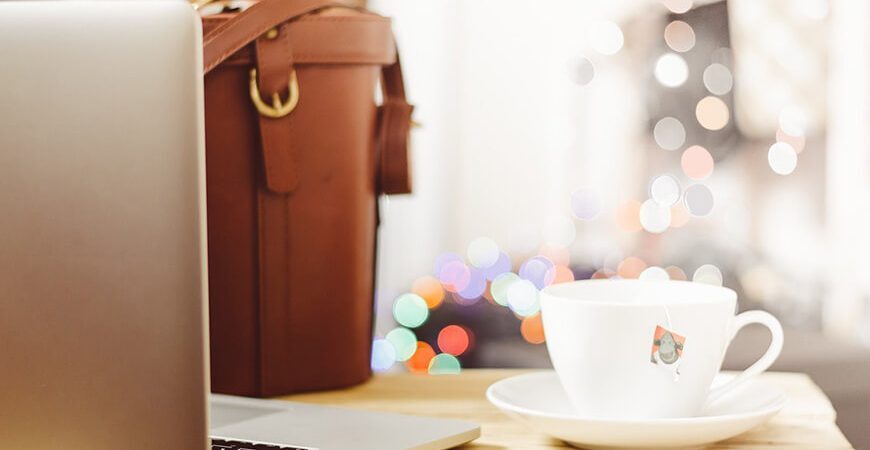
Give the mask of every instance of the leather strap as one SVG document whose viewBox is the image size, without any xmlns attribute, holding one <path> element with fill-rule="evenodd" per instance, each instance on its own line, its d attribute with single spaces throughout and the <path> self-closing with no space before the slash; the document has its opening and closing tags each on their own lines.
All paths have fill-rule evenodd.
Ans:
<svg viewBox="0 0 870 450">
<path fill-rule="evenodd" d="M 337 64 L 386 65 L 394 63 L 396 54 L 390 18 L 372 14 L 348 14 L 346 8 L 332 10 L 331 14 L 326 13 L 309 14 L 292 21 L 292 26 L 286 27 L 288 38 L 293 45 L 293 58 L 296 65 L 317 64 Z M 255 50 L 250 45 L 244 47 L 221 63 L 220 67 L 231 65 L 251 66 L 256 60 Z M 234 17 L 233 13 L 222 14 L 203 17 L 203 32 L 206 37 L 215 29 Z"/>
<path fill-rule="evenodd" d="M 258 116 L 266 186 L 273 192 L 283 194 L 292 192 L 298 184 L 298 170 L 295 152 L 298 150 L 293 138 L 291 126 L 293 113 L 280 118 L 270 118 L 263 115 Z M 289 74 L 294 70 L 293 50 L 284 23 L 275 38 L 260 37 L 255 43 L 260 91 L 261 98 L 268 99 L 276 92 L 283 99 L 287 99 Z"/>
<path fill-rule="evenodd" d="M 258 37 L 278 25 L 314 11 L 328 7 L 350 6 L 337 0 L 264 0 L 256 3 L 236 15 L 232 20 L 228 20 L 204 37 L 203 48 L 204 73 L 208 73 L 229 57 Z"/>
<path fill-rule="evenodd" d="M 406 102 L 403 76 L 399 56 L 397 50 L 395 63 L 383 67 L 381 81 L 383 96 L 383 103 L 379 109 L 378 151 L 380 168 L 379 179 L 379 190 L 386 194 L 403 194 L 410 193 L 412 189 L 410 173 L 410 165 L 408 147 L 412 115 L 414 107 Z"/>
<path fill-rule="evenodd" d="M 271 367 L 270 355 L 274 354 L 276 345 L 290 346 L 299 345 L 291 340 L 281 338 L 286 331 L 282 329 L 289 325 L 286 318 L 293 316 L 287 310 L 291 305 L 290 292 L 294 279 L 291 275 L 291 258 L 292 252 L 290 234 L 302 231 L 295 229 L 290 225 L 290 204 L 286 196 L 275 194 L 264 189 L 257 189 L 258 230 L 259 284 L 258 292 L 259 300 L 259 357 L 261 369 L 259 375 L 261 394 L 275 391 L 273 379 L 279 376 Z M 294 301 L 304 301 L 307 299 L 297 299 Z"/>
</svg>

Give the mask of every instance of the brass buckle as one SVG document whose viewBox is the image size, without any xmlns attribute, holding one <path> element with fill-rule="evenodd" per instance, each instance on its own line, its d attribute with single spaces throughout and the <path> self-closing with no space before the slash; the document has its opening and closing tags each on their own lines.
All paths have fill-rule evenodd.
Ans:
<svg viewBox="0 0 870 450">
<path fill-rule="evenodd" d="M 272 106 L 265 103 L 261 96 L 257 80 L 257 69 L 253 68 L 250 72 L 250 96 L 253 103 L 260 114 L 266 117 L 275 119 L 284 117 L 291 113 L 297 105 L 299 100 L 299 87 L 295 69 L 290 73 L 288 85 L 289 94 L 286 103 L 281 100 L 279 94 L 276 92 L 272 94 Z"/>
</svg>

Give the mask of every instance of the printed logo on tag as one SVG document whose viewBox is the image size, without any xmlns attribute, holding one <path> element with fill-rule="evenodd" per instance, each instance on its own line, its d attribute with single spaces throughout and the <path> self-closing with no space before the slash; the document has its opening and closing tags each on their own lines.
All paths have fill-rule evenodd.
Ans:
<svg viewBox="0 0 870 450">
<path fill-rule="evenodd" d="M 651 362 L 657 365 L 659 364 L 672 365 L 677 362 L 681 357 L 685 341 L 685 337 L 663 327 L 657 326 L 654 333 L 651 354 Z"/>
</svg>

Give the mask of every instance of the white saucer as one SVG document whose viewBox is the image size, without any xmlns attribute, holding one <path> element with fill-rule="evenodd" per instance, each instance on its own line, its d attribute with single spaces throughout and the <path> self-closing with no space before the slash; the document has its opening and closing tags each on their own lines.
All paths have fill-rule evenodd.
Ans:
<svg viewBox="0 0 870 450">
<path fill-rule="evenodd" d="M 724 396 L 716 402 L 715 410 L 709 410 L 696 417 L 665 419 L 640 419 L 622 420 L 579 417 L 574 413 L 555 372 L 551 370 L 512 377 L 496 382 L 487 389 L 487 399 L 508 415 L 526 423 L 534 429 L 578 447 L 596 449 L 631 448 L 672 448 L 701 446 L 733 437 L 763 423 L 781 410 L 787 399 L 782 391 L 761 381 L 750 380 Z M 719 374 L 714 385 L 727 379 L 731 375 Z"/>
</svg>

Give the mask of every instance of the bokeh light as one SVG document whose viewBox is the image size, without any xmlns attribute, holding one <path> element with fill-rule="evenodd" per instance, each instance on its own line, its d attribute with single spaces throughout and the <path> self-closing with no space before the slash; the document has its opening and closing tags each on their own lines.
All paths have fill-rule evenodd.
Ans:
<svg viewBox="0 0 870 450">
<path fill-rule="evenodd" d="M 714 198 L 712 193 L 708 187 L 702 184 L 696 184 L 686 188 L 684 199 L 685 205 L 690 214 L 697 217 L 701 217 L 709 215 L 711 213 L 714 206 Z"/>
<path fill-rule="evenodd" d="M 608 279 L 612 277 L 617 275 L 615 271 L 606 268 L 602 268 L 595 271 L 589 279 Z"/>
<path fill-rule="evenodd" d="M 617 24 L 610 21 L 600 21 L 591 24 L 587 32 L 587 36 L 590 46 L 597 52 L 604 55 L 614 55 L 622 49 L 624 42 L 624 37 L 622 31 Z"/>
<path fill-rule="evenodd" d="M 491 283 L 490 290 L 493 300 L 498 304 L 502 306 L 508 306 L 508 299 L 507 294 L 508 290 L 512 284 L 520 280 L 519 276 L 511 272 L 507 272 L 495 278 Z"/>
<path fill-rule="evenodd" d="M 688 77 L 688 66 L 685 60 L 680 56 L 674 53 L 666 53 L 657 60 L 654 71 L 655 78 L 665 87 L 677 87 L 685 83 Z"/>
<path fill-rule="evenodd" d="M 463 261 L 450 261 L 443 265 L 439 274 L 439 279 L 445 290 L 452 292 L 459 292 L 466 288 L 471 280 L 471 271 Z"/>
<path fill-rule="evenodd" d="M 584 86 L 590 83 L 594 79 L 595 73 L 595 69 L 593 63 L 587 58 L 583 56 L 578 56 L 578 57 L 570 59 L 568 63 L 568 75 L 569 79 L 580 86 Z"/>
<path fill-rule="evenodd" d="M 455 253 L 449 252 L 438 255 L 435 260 L 433 275 L 436 277 L 440 277 L 441 271 L 445 265 L 451 262 L 463 262 L 463 257 Z"/>
<path fill-rule="evenodd" d="M 679 201 L 681 193 L 681 189 L 679 183 L 674 177 L 667 175 L 662 175 L 651 180 L 649 192 L 650 198 L 660 205 L 670 207 Z"/>
<path fill-rule="evenodd" d="M 468 261 L 474 266 L 478 268 L 486 268 L 491 266 L 496 263 L 500 253 L 499 247 L 492 238 L 484 237 L 480 237 L 471 241 L 468 246 L 467 251 Z"/>
<path fill-rule="evenodd" d="M 727 106 L 722 100 L 717 97 L 711 96 L 706 96 L 697 103 L 696 110 L 696 117 L 700 125 L 706 129 L 713 131 L 719 130 L 725 127 L 729 121 L 729 110 Z"/>
<path fill-rule="evenodd" d="M 554 263 L 549 259 L 544 256 L 539 255 L 529 259 L 521 265 L 518 275 L 519 277 L 532 283 L 538 289 L 542 289 L 553 282 L 555 275 L 553 271 Z"/>
<path fill-rule="evenodd" d="M 806 137 L 802 136 L 791 136 L 786 133 L 781 129 L 778 129 L 776 133 L 776 138 L 777 142 L 782 142 L 791 145 L 797 154 L 800 154 L 804 150 L 806 143 Z"/>
<path fill-rule="evenodd" d="M 407 328 L 397 327 L 386 334 L 385 340 L 391 344 L 396 352 L 394 357 L 396 361 L 406 361 L 412 357 L 417 347 L 417 339 L 415 334 Z"/>
<path fill-rule="evenodd" d="M 553 270 L 554 272 L 553 284 L 569 282 L 575 280 L 574 274 L 570 268 L 564 265 L 556 265 Z"/>
<path fill-rule="evenodd" d="M 532 316 L 524 318 L 521 322 L 520 329 L 523 339 L 527 342 L 533 344 L 541 344 L 545 342 L 545 337 L 541 314 L 536 314 Z"/>
<path fill-rule="evenodd" d="M 687 224 L 690 219 L 690 215 L 683 203 L 677 203 L 671 207 L 671 228 L 681 228 Z"/>
<path fill-rule="evenodd" d="M 459 297 L 454 297 L 459 303 L 468 305 L 476 302 L 483 294 L 487 286 L 487 281 L 482 271 L 477 269 L 471 269 L 470 272 L 469 281 L 465 287 L 457 293 Z"/>
<path fill-rule="evenodd" d="M 396 363 L 396 352 L 394 348 L 390 343 L 383 339 L 375 339 L 373 343 L 372 350 L 371 369 L 377 372 L 382 372 L 391 368 Z"/>
<path fill-rule="evenodd" d="M 545 245 L 538 250 L 538 255 L 546 258 L 556 265 L 566 265 L 570 264 L 570 252 L 567 247 Z"/>
<path fill-rule="evenodd" d="M 781 109 L 779 116 L 779 124 L 782 131 L 790 136 L 798 137 L 802 137 L 806 135 L 809 119 L 806 112 L 802 108 L 791 106 Z"/>
<path fill-rule="evenodd" d="M 445 296 L 444 290 L 439 280 L 431 276 L 424 276 L 417 279 L 413 282 L 411 292 L 423 298 L 429 308 L 432 309 L 437 308 L 442 302 Z"/>
<path fill-rule="evenodd" d="M 698 145 L 693 145 L 684 151 L 681 158 L 681 167 L 686 176 L 695 180 L 702 180 L 708 178 L 713 172 L 715 164 L 711 154 L 705 148 Z"/>
<path fill-rule="evenodd" d="M 424 342 L 421 341 L 416 343 L 416 350 L 411 358 L 406 361 L 405 364 L 409 371 L 413 373 L 427 373 L 428 371 L 431 360 L 435 357 L 435 353 L 431 346 Z"/>
<path fill-rule="evenodd" d="M 543 228 L 542 233 L 545 243 L 549 245 L 567 247 L 576 239 L 576 225 L 569 217 L 561 216 L 551 216 L 546 219 Z"/>
<path fill-rule="evenodd" d="M 395 301 L 393 307 L 393 314 L 396 322 L 403 326 L 410 328 L 415 328 L 421 325 L 427 320 L 429 312 L 428 306 L 424 299 L 418 295 L 411 293 L 407 293 L 398 297 Z"/>
<path fill-rule="evenodd" d="M 491 292 L 491 286 L 492 286 L 491 282 L 487 284 L 487 288 L 484 292 L 483 296 L 482 297 L 487 300 L 490 304 L 497 305 L 499 304 L 494 300 L 494 299 Z"/>
<path fill-rule="evenodd" d="M 727 221 L 732 215 L 724 202 L 736 192 L 726 188 L 732 177 L 730 142 L 727 135 L 698 132 L 699 126 L 711 131 L 726 129 L 732 120 L 729 101 L 734 90 L 733 59 L 728 48 L 715 50 L 716 44 L 706 43 L 690 24 L 698 18 L 671 16 L 663 32 L 665 47 L 654 54 L 654 77 L 665 87 L 683 87 L 663 92 L 693 95 L 687 112 L 655 113 L 648 125 L 657 147 L 669 151 L 681 151 L 678 170 L 673 165 L 676 157 L 656 152 L 646 166 L 639 160 L 627 159 L 616 168 L 636 178 L 609 192 L 602 187 L 614 180 L 610 172 L 584 173 L 570 197 L 570 214 L 565 208 L 564 200 L 540 198 L 540 202 L 556 202 L 545 210 L 567 215 L 547 217 L 541 224 L 539 215 L 515 218 L 508 222 L 510 239 L 479 237 L 469 242 L 464 254 L 445 253 L 436 260 L 435 273 L 415 279 L 410 292 L 395 299 L 392 312 L 399 326 L 372 343 L 372 368 L 382 372 L 402 361 L 412 372 L 457 373 L 462 368 L 457 356 L 467 363 L 473 361 L 474 340 L 483 337 L 489 312 L 499 308 L 481 302 L 472 308 L 462 308 L 486 297 L 493 305 L 508 307 L 519 322 L 520 336 L 529 344 L 545 343 L 540 307 L 540 290 L 553 283 L 571 282 L 576 277 L 652 280 L 690 280 L 722 286 L 722 272 L 708 263 L 687 275 L 679 266 L 662 264 L 668 261 L 692 264 L 679 241 L 705 233 L 720 225 L 712 221 L 693 219 L 712 215 L 716 201 L 723 203 L 715 213 Z M 768 151 L 768 163 L 775 172 L 785 174 L 795 170 L 798 153 L 806 147 L 809 123 L 806 111 L 791 107 L 781 110 L 775 144 Z M 625 37 L 618 25 L 606 21 L 594 23 L 588 30 L 588 44 L 596 53 L 614 55 L 625 47 Z M 614 62 L 589 51 L 584 55 L 575 54 L 566 61 L 569 80 L 583 87 L 597 78 L 603 81 L 601 64 Z M 692 7 L 692 0 L 662 0 L 671 11 L 682 14 Z M 647 197 L 638 196 L 636 181 L 651 174 Z M 661 233 L 686 226 L 684 230 L 658 237 L 642 233 L 630 237 L 621 232 Z M 708 142 L 721 160 L 719 168 L 710 151 L 695 142 Z M 529 227 L 515 246 L 514 231 L 523 226 Z M 480 337 L 461 324 L 473 323 L 480 327 Z M 442 308 L 448 292 L 454 300 Z M 606 223 L 615 220 L 619 234 Z M 691 123 L 693 102 L 697 124 Z M 601 222 L 578 225 L 576 220 Z M 495 311 L 503 319 L 511 314 Z M 418 341 L 418 334 L 430 343 Z M 710 186 L 716 186 L 715 199 Z"/>
<path fill-rule="evenodd" d="M 574 191 L 571 196 L 571 207 L 574 217 L 581 220 L 591 221 L 598 217 L 602 207 L 600 198 L 598 194 L 594 189 L 582 188 Z"/>
<path fill-rule="evenodd" d="M 643 229 L 641 224 L 639 215 L 641 206 L 640 201 L 632 200 L 621 205 L 617 212 L 616 222 L 620 229 L 627 232 L 637 232 Z"/>
<path fill-rule="evenodd" d="M 461 373 L 461 365 L 459 361 L 455 356 L 445 353 L 434 356 L 430 361 L 428 367 L 428 373 L 432 375 L 455 375 Z"/>
<path fill-rule="evenodd" d="M 665 268 L 668 275 L 671 280 L 680 281 L 687 281 L 688 278 L 685 272 L 681 268 L 672 265 Z"/>
<path fill-rule="evenodd" d="M 511 284 L 507 290 L 507 294 L 508 304 L 512 311 L 520 316 L 527 317 L 535 314 L 540 310 L 539 297 L 538 299 L 539 291 L 530 280 L 521 279 Z"/>
<path fill-rule="evenodd" d="M 670 279 L 668 272 L 663 268 L 656 266 L 649 266 L 641 272 L 638 279 L 649 281 L 666 281 Z"/>
<path fill-rule="evenodd" d="M 672 50 L 683 53 L 689 51 L 694 47 L 696 40 L 695 34 L 693 29 L 687 22 L 676 20 L 670 23 L 665 27 L 664 34 L 664 38 L 666 43 Z"/>
<path fill-rule="evenodd" d="M 715 95 L 724 95 L 731 91 L 733 84 L 733 77 L 731 71 L 725 65 L 717 63 L 713 63 L 706 68 L 703 73 L 703 84 L 709 92 Z"/>
<path fill-rule="evenodd" d="M 694 273 L 692 279 L 693 282 L 708 284 L 716 286 L 722 286 L 723 282 L 723 277 L 719 268 L 711 264 L 706 264 L 699 267 Z"/>
<path fill-rule="evenodd" d="M 483 273 L 486 279 L 490 281 L 494 280 L 495 278 L 504 273 L 510 271 L 511 267 L 511 261 L 507 254 L 501 251 L 496 261 L 493 265 L 482 270 Z"/>
<path fill-rule="evenodd" d="M 468 350 L 471 342 L 469 332 L 463 327 L 456 325 L 448 325 L 439 332 L 437 339 L 438 348 L 442 352 L 451 354 L 455 356 L 460 356 Z"/>
<path fill-rule="evenodd" d="M 643 271 L 647 268 L 647 264 L 643 260 L 638 257 L 631 256 L 624 259 L 619 265 L 617 269 L 617 275 L 625 279 L 637 279 Z"/>
<path fill-rule="evenodd" d="M 686 133 L 684 126 L 679 120 L 673 117 L 666 117 L 659 120 L 654 127 L 653 134 L 654 139 L 658 146 L 666 150 L 674 150 L 678 149 L 685 143 Z"/>
<path fill-rule="evenodd" d="M 662 4 L 670 11 L 676 14 L 680 14 L 684 13 L 688 11 L 692 8 L 693 2 L 692 0 L 662 0 Z"/>
<path fill-rule="evenodd" d="M 790 145 L 784 142 L 777 142 L 771 146 L 768 152 L 768 162 L 771 169 L 776 173 L 780 175 L 789 175 L 794 171 L 797 165 L 797 154 L 794 148 Z"/>
<path fill-rule="evenodd" d="M 640 222 L 643 228 L 650 233 L 661 233 L 667 230 L 671 222 L 671 211 L 670 207 L 661 204 L 651 199 L 644 201 L 641 207 L 639 213 Z"/>
</svg>

